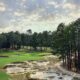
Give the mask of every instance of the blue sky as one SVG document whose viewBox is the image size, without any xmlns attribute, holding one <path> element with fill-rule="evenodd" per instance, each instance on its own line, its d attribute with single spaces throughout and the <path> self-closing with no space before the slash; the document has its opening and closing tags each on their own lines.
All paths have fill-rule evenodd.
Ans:
<svg viewBox="0 0 80 80">
<path fill-rule="evenodd" d="M 0 32 L 8 32 L 13 30 L 14 31 L 18 30 L 18 31 L 22 32 L 26 32 L 27 29 L 32 29 L 34 31 L 40 32 L 45 30 L 49 30 L 48 31 L 50 30 L 52 31 L 56 30 L 57 27 L 59 23 L 64 22 L 66 24 L 67 24 L 75 20 L 80 17 L 80 0 L 0 0 Z"/>
</svg>

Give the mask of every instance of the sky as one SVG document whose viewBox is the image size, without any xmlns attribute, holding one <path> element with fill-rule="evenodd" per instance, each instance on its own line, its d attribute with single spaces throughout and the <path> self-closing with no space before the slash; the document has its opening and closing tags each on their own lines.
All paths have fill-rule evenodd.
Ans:
<svg viewBox="0 0 80 80">
<path fill-rule="evenodd" d="M 16 31 L 25 32 L 27 31 L 25 30 L 32 29 L 33 33 L 34 31 L 39 32 L 41 32 L 45 30 L 52 31 L 56 30 L 58 25 L 62 22 L 66 24 L 68 24 L 73 21 L 80 17 L 80 0 L 0 0 L 0 33 L 3 32 Z"/>
</svg>

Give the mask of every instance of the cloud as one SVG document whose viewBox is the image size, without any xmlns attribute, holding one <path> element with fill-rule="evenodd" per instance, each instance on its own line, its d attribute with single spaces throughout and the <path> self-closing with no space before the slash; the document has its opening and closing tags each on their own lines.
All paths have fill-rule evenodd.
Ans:
<svg viewBox="0 0 80 80">
<path fill-rule="evenodd" d="M 52 5 L 56 8 L 60 7 L 59 6 L 59 5 L 56 1 L 52 1 L 47 3 L 50 5 Z"/>
<path fill-rule="evenodd" d="M 52 30 L 52 31 L 56 29 L 58 24 L 61 22 L 67 23 L 67 24 L 72 21 L 76 19 L 74 18 L 76 18 L 80 17 L 80 13 L 79 15 L 80 11 L 79 12 L 80 8 L 80 5 L 79 7 L 80 0 L 0 0 L 1 1 L 3 2 L 1 3 L 0 4 L 0 17 L 1 17 L 0 21 L 0 25 L 6 24 L 4 25 L 5 27 L 1 29 L 1 28 L 0 26 L 1 31 L 19 30 L 20 32 L 24 32 L 25 30 L 30 28 L 31 29 L 34 31 L 38 31 L 37 32 L 45 30 Z M 5 11 L 5 13 L 4 14 L 1 12 Z"/>
<path fill-rule="evenodd" d="M 15 13 L 14 11 L 14 16 L 18 16 L 19 17 L 24 15 L 24 13 L 22 12 L 16 11 Z"/>
<path fill-rule="evenodd" d="M 76 9 L 76 5 L 71 3 L 65 3 L 63 6 L 64 9 L 69 9 L 73 10 Z"/>
<path fill-rule="evenodd" d="M 0 2 L 0 12 L 2 12 L 6 11 L 6 7 L 4 3 Z"/>
<path fill-rule="evenodd" d="M 78 18 L 80 18 L 80 12 L 73 12 L 68 15 L 77 19 Z"/>
<path fill-rule="evenodd" d="M 22 0 L 22 2 L 25 2 L 27 0 Z"/>
</svg>

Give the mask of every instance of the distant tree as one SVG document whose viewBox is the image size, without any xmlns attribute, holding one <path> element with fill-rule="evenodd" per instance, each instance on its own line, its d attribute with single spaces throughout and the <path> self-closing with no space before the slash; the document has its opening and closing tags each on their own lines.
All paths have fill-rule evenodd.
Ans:
<svg viewBox="0 0 80 80">
<path fill-rule="evenodd" d="M 14 32 L 9 32 L 7 36 L 8 37 L 8 41 L 10 45 L 10 48 L 14 49 L 15 47 L 15 36 Z"/>
<path fill-rule="evenodd" d="M 30 35 L 32 35 L 32 30 L 30 28 L 28 31 L 27 29 L 27 34 Z"/>
<path fill-rule="evenodd" d="M 21 34 L 17 31 L 14 33 L 15 37 L 15 43 L 16 49 L 20 49 L 21 47 Z"/>
<path fill-rule="evenodd" d="M 38 47 L 40 47 L 41 52 L 42 51 L 43 43 L 43 38 L 42 33 L 40 33 L 37 35 L 37 39 Z"/>
<path fill-rule="evenodd" d="M 21 44 L 21 37 L 19 32 L 18 31 L 16 32 L 9 32 L 7 35 L 8 44 L 10 44 L 10 48 L 15 49 L 16 49 L 20 48 Z"/>
<path fill-rule="evenodd" d="M 48 40 L 48 31 L 43 31 L 42 35 L 43 39 L 43 48 L 44 46 L 47 51 L 48 43 L 49 43 Z"/>
<path fill-rule="evenodd" d="M 0 37 L 0 49 L 3 48 L 7 47 L 6 46 L 7 39 L 5 35 L 1 34 Z"/>
<path fill-rule="evenodd" d="M 27 38 L 26 34 L 22 33 L 21 36 L 21 44 L 23 47 L 24 49 L 24 46 L 28 45 L 27 44 Z"/>
<path fill-rule="evenodd" d="M 33 50 L 37 50 L 38 42 L 37 41 L 37 37 L 38 35 L 35 31 L 32 36 L 32 41 L 31 39 L 32 47 L 35 49 Z"/>
</svg>

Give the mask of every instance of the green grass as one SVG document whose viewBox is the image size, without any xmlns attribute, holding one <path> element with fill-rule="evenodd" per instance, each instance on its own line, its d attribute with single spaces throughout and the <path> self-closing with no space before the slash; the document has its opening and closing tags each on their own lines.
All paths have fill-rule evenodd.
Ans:
<svg viewBox="0 0 80 80">
<path fill-rule="evenodd" d="M 41 56 L 42 55 L 44 54 L 45 56 L 45 53 L 36 52 L 30 53 L 25 52 L 23 51 L 24 52 L 15 51 L 12 51 L 8 52 L 0 53 L 0 55 L 6 55 L 10 57 L 4 58 L 0 58 L 0 68 L 2 68 L 7 64 L 11 63 L 12 62 L 20 61 L 31 60 L 41 60 L 45 57 Z"/>
<path fill-rule="evenodd" d="M 0 71 L 0 80 L 9 80 L 9 77 L 11 77 L 4 72 Z"/>
</svg>

